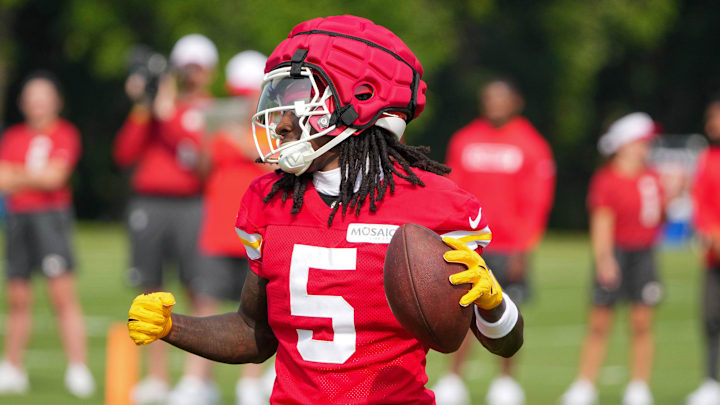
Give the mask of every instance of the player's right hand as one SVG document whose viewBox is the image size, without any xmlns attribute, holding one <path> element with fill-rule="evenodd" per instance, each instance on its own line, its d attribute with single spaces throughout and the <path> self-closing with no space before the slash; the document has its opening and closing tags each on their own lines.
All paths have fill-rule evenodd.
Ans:
<svg viewBox="0 0 720 405">
<path fill-rule="evenodd" d="M 599 284 L 607 289 L 613 290 L 618 288 L 620 284 L 620 270 L 616 260 L 612 257 L 607 257 L 596 262 L 596 277 Z"/>
<path fill-rule="evenodd" d="M 444 258 L 446 262 L 464 264 L 467 268 L 467 270 L 450 275 L 450 283 L 454 285 L 463 284 L 472 284 L 470 291 L 461 297 L 460 305 L 466 307 L 474 302 L 480 308 L 486 310 L 490 310 L 500 305 L 503 299 L 502 289 L 482 257 L 476 252 L 468 247 L 464 242 L 447 236 L 442 239 L 444 243 L 454 249 L 444 253 Z"/>
<path fill-rule="evenodd" d="M 138 295 L 133 301 L 128 314 L 128 325 L 129 335 L 136 345 L 144 345 L 167 336 L 172 326 L 171 313 L 173 307 L 176 301 L 173 295 L 168 292 L 155 292 L 157 293 L 144 294 Z"/>
</svg>

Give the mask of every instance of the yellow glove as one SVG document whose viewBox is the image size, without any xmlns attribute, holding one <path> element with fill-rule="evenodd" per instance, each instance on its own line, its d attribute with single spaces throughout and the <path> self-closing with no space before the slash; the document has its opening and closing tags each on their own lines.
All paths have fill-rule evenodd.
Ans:
<svg viewBox="0 0 720 405">
<path fill-rule="evenodd" d="M 473 284 L 473 288 L 461 298 L 460 303 L 464 308 L 474 302 L 480 309 L 489 310 L 495 308 L 502 302 L 502 290 L 499 284 L 481 256 L 476 252 L 472 250 L 463 242 L 457 239 L 449 237 L 443 237 L 443 242 L 454 249 L 444 253 L 443 256 L 446 262 L 463 264 L 469 269 L 450 276 L 450 281 L 453 285 L 464 284 Z"/>
<path fill-rule="evenodd" d="M 129 335 L 136 345 L 144 345 L 167 336 L 172 326 L 171 313 L 173 307 L 176 301 L 173 295 L 168 292 L 155 292 L 157 293 L 144 294 L 138 295 L 133 301 L 128 314 L 128 325 Z"/>
</svg>

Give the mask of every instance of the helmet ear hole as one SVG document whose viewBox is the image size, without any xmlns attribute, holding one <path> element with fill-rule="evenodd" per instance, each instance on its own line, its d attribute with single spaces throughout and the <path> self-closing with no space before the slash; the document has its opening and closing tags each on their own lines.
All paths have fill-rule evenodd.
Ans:
<svg viewBox="0 0 720 405">
<path fill-rule="evenodd" d="M 366 101 L 371 99 L 374 95 L 374 88 L 370 84 L 364 83 L 366 84 L 361 84 L 356 87 L 354 91 L 354 96 L 357 100 L 362 101 Z"/>
</svg>

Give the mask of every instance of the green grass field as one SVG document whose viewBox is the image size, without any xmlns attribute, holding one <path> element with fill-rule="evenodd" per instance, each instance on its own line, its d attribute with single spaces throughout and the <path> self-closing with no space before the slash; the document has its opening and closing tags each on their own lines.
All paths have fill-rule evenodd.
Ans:
<svg viewBox="0 0 720 405">
<path fill-rule="evenodd" d="M 26 357 L 26 364 L 31 380 L 31 393 L 25 396 L 0 397 L 0 404 L 30 405 L 101 404 L 103 400 L 106 331 L 111 322 L 125 322 L 128 306 L 136 292 L 125 283 L 124 272 L 127 261 L 127 247 L 123 229 L 118 226 L 84 224 L 79 227 L 76 243 L 80 266 L 78 281 L 89 332 L 89 363 L 98 383 L 98 393 L 87 401 L 77 400 L 66 393 L 63 384 L 65 360 L 42 278 L 35 278 L 36 303 L 32 337 Z M 519 355 L 518 379 L 525 388 L 529 405 L 554 404 L 573 379 L 576 370 L 580 342 L 584 334 L 588 299 L 590 260 L 587 238 L 579 234 L 553 234 L 546 239 L 535 255 L 533 277 L 535 299 L 523 309 L 526 330 L 525 345 Z M 657 345 L 652 388 L 658 405 L 683 404 L 685 395 L 697 386 L 701 378 L 700 360 L 702 353 L 698 317 L 698 293 L 701 268 L 697 252 L 686 249 L 662 252 L 660 263 L 667 295 L 658 312 L 655 330 Z M 618 404 L 629 373 L 627 365 L 628 349 L 627 308 L 620 307 L 605 366 L 599 375 L 600 404 Z M 485 392 L 496 371 L 497 362 L 478 345 L 466 369 L 465 378 L 472 392 L 473 404 L 483 404 Z M 216 374 L 223 396 L 223 404 L 234 404 L 234 385 L 240 370 L 238 366 L 218 365 Z M 431 384 L 442 374 L 446 366 L 446 359 L 440 354 L 431 352 L 428 369 Z M 175 379 L 182 370 L 183 354 L 174 348 L 171 367 Z M 0 317 L 4 318 L 6 307 L 3 289 Z M 180 293 L 178 311 L 186 310 Z M 172 291 L 180 291 L 176 284 L 171 284 Z"/>
</svg>

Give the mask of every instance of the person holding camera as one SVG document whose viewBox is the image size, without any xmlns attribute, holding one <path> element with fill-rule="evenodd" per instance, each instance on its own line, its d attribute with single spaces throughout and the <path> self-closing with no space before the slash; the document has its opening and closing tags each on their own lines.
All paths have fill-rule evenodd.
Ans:
<svg viewBox="0 0 720 405">
<path fill-rule="evenodd" d="M 181 283 L 186 287 L 194 311 L 198 308 L 197 296 L 190 285 L 198 273 L 199 257 L 197 242 L 202 216 L 202 202 L 203 180 L 200 169 L 201 144 L 204 137 L 204 119 L 203 110 L 212 100 L 208 89 L 218 60 L 217 49 L 209 39 L 199 34 L 191 34 L 180 39 L 175 45 L 170 56 L 171 70 L 156 77 L 137 73 L 131 75 L 126 82 L 126 92 L 134 105 L 126 121 L 116 136 L 113 153 L 116 163 L 123 168 L 133 167 L 132 183 L 133 195 L 128 208 L 128 225 L 131 251 L 130 282 L 147 293 L 163 289 L 163 268 L 168 262 L 175 261 Z M 149 376 L 138 384 L 133 391 L 133 399 L 139 405 L 166 401 L 169 391 L 165 346 L 153 345 L 148 348 Z M 179 385 L 203 394 L 204 403 L 214 403 L 217 399 L 217 389 L 205 381 L 195 378 L 184 378 Z M 188 359 L 188 367 L 200 367 L 201 359 Z M 186 375 L 193 373 L 186 369 Z"/>
<path fill-rule="evenodd" d="M 39 270 L 46 278 L 49 296 L 55 310 L 61 339 L 68 359 L 65 384 L 70 393 L 81 398 L 91 397 L 95 389 L 94 380 L 86 365 L 87 341 L 81 306 L 76 293 L 74 271 L 75 263 L 72 241 L 73 226 L 72 197 L 69 180 L 81 153 L 80 135 L 74 125 L 59 117 L 63 103 L 57 79 L 51 73 L 39 71 L 31 74 L 24 81 L 19 99 L 19 106 L 25 121 L 7 129 L 0 139 L 0 193 L 6 194 L 7 214 L 4 263 L 8 309 L 3 360 L 0 364 L 0 394 L 23 394 L 29 389 L 29 379 L 22 367 L 24 354 L 31 332 L 33 290 L 31 280 L 32 273 Z"/>
<path fill-rule="evenodd" d="M 206 142 L 203 156 L 203 169 L 206 174 L 203 223 L 199 242 L 202 258 L 200 268 L 202 275 L 193 281 L 193 288 L 197 293 L 201 310 L 206 316 L 219 313 L 221 300 L 240 301 L 241 293 L 249 267 L 248 257 L 244 245 L 233 227 L 243 196 L 253 180 L 278 167 L 269 164 L 261 165 L 256 164 L 257 151 L 251 128 L 251 119 L 260 97 L 267 57 L 257 51 L 247 50 L 236 54 L 226 65 L 226 88 L 231 97 L 225 100 L 233 105 L 227 112 L 218 128 Z M 247 364 L 243 366 L 242 376 L 236 386 L 237 405 L 262 405 L 268 402 L 275 378 L 274 366 L 271 360 L 264 374 L 262 364 Z M 176 390 L 171 394 L 171 398 L 180 393 Z"/>
</svg>

